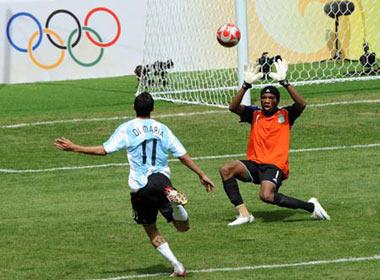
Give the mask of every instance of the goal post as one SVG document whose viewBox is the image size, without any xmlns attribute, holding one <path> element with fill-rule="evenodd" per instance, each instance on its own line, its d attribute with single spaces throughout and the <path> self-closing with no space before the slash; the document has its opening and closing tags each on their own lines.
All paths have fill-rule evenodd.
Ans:
<svg viewBox="0 0 380 280">
<path fill-rule="evenodd" d="M 265 63 L 270 69 L 275 55 L 280 55 L 287 60 L 289 65 L 288 78 L 295 85 L 327 83 L 357 80 L 380 79 L 378 54 L 380 53 L 380 35 L 379 31 L 380 13 L 380 1 L 366 0 L 339 1 L 327 0 L 286 0 L 191 0 L 147 0 L 147 8 L 143 60 L 138 72 L 139 82 L 137 93 L 147 90 L 156 99 L 182 103 L 226 107 L 242 83 L 244 64 Z M 235 23 L 242 30 L 242 37 L 237 47 L 227 48 L 220 46 L 216 39 L 216 30 L 224 23 Z M 259 81 L 254 87 L 259 88 L 268 84 L 276 84 L 270 78 Z M 268 53 L 266 59 L 262 58 L 262 53 Z M 250 96 L 243 103 L 249 104 Z"/>
<path fill-rule="evenodd" d="M 239 44 L 237 45 L 238 61 L 238 85 L 242 85 L 244 81 L 244 65 L 249 64 L 248 41 L 248 32 L 247 9 L 247 0 L 235 0 L 235 6 L 236 22 L 237 26 L 240 30 L 241 34 L 241 38 Z M 250 89 L 245 94 L 243 98 L 241 103 L 245 105 L 251 105 Z"/>
</svg>

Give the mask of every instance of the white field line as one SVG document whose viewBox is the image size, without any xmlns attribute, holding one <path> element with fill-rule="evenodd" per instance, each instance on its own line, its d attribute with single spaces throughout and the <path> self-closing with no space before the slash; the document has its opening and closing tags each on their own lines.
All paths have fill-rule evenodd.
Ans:
<svg viewBox="0 0 380 280">
<path fill-rule="evenodd" d="M 32 126 L 50 125 L 66 123 L 92 122 L 106 121 L 123 120 L 123 121 L 132 119 L 135 116 L 122 116 L 118 117 L 94 118 L 85 118 L 69 119 L 61 120 L 43 121 L 27 123 L 12 124 L 0 126 L 0 128 L 4 129 L 11 128 L 20 128 Z M 157 119 L 165 118 L 178 117 L 184 117 L 198 115 L 217 114 L 230 112 L 227 110 L 210 110 L 208 111 L 198 112 L 182 113 L 168 114 L 156 115 L 152 116 Z M 320 107 L 340 105 L 362 104 L 375 103 L 380 103 L 380 99 L 376 99 L 372 100 L 364 100 L 346 101 L 336 102 L 317 104 L 312 104 L 306 106 L 308 107 Z"/>
<path fill-rule="evenodd" d="M 327 106 L 344 105 L 361 104 L 375 103 L 379 103 L 380 101 L 380 99 L 376 99 L 372 100 L 362 100 L 344 101 L 334 102 L 318 104 L 310 104 L 306 106 L 308 107 L 323 107 Z"/>
<path fill-rule="evenodd" d="M 373 255 L 375 256 L 363 257 L 353 257 L 337 259 L 327 260 L 319 260 L 306 262 L 292 263 L 279 264 L 261 265 L 252 266 L 236 267 L 230 267 L 214 268 L 195 270 L 189 270 L 188 273 L 203 273 L 224 272 L 235 271 L 250 270 L 269 269 L 284 268 L 306 266 L 310 266 L 332 264 L 343 263 L 362 262 L 380 260 L 380 255 Z M 132 279 L 153 277 L 164 276 L 169 274 L 167 273 L 156 273 L 154 274 L 148 274 L 132 275 L 115 277 L 111 278 L 95 279 L 93 280 L 117 280 Z"/>
<path fill-rule="evenodd" d="M 17 124 L 5 125 L 0 126 L 0 128 L 19 128 L 33 126 L 46 125 L 50 125 L 66 123 L 90 122 L 106 121 L 121 120 L 126 121 L 135 118 L 135 116 L 121 116 L 119 117 L 94 118 L 88 118 L 68 119 L 62 120 L 44 121 L 28 123 L 21 123 Z M 197 112 L 184 113 L 166 114 L 152 116 L 156 119 L 176 117 L 183 117 L 197 115 L 203 115 L 219 113 L 226 113 L 226 110 L 213 110 L 209 111 Z"/>
<path fill-rule="evenodd" d="M 0 173 L 37 173 L 50 172 L 70 170 L 91 169 L 99 168 L 118 167 L 124 167 L 130 165 L 127 163 L 111 163 L 107 164 L 96 165 L 80 166 L 75 166 L 59 167 L 43 169 L 20 169 L 22 170 L 14 169 L 0 169 Z M 374 143 L 372 144 L 343 146 L 319 147 L 315 148 L 293 149 L 290 150 L 291 153 L 310 152 L 327 151 L 347 149 L 370 148 L 376 147 L 380 147 L 380 143 Z M 198 157 L 193 157 L 193 160 L 204 160 L 228 158 L 238 158 L 245 157 L 245 154 L 229 154 L 225 155 L 206 156 Z M 169 162 L 177 162 L 177 159 L 170 159 Z"/>
</svg>

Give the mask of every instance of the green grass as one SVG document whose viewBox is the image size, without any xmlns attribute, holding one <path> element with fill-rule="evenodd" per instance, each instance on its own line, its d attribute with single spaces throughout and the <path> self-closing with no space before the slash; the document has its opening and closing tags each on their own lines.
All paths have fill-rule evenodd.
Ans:
<svg viewBox="0 0 380 280">
<path fill-rule="evenodd" d="M 198 160 L 199 164 L 217 184 L 216 192 L 208 195 L 201 187 L 196 176 L 178 162 L 171 162 L 173 184 L 188 194 L 190 201 L 187 207 L 191 220 L 191 230 L 184 234 L 177 233 L 172 226 L 159 219 L 158 226 L 179 259 L 191 270 L 214 268 L 284 264 L 355 257 L 366 257 L 380 254 L 380 195 L 378 189 L 380 178 L 380 147 L 290 153 L 291 175 L 281 188 L 284 193 L 302 199 L 317 196 L 333 218 L 330 222 L 314 221 L 306 213 L 264 204 L 258 198 L 258 187 L 251 184 L 240 184 L 241 191 L 247 205 L 257 218 L 254 224 L 230 229 L 225 225 L 234 218 L 235 212 L 224 193 L 217 170 L 224 162 L 237 158 Z M 133 222 L 127 184 L 128 167 L 108 167 L 103 168 L 15 174 L 0 173 L 0 279 L 94 279 L 153 273 L 169 273 L 171 268 L 150 245 L 142 228 Z M 67 119 L 133 116 L 133 101 L 136 84 L 133 77 L 16 85 L 3 85 L 0 89 L 0 125 Z M 56 137 L 65 136 L 81 144 L 94 145 L 103 143 L 122 120 L 98 121 L 29 126 L 18 128 L 0 128 L 0 169 L 43 169 L 59 167 L 95 165 L 126 162 L 124 152 L 105 157 L 94 157 L 57 151 L 52 144 Z M 292 148 L 296 149 L 380 143 L 380 117 L 379 102 L 318 107 L 309 106 L 295 125 L 292 132 Z M 169 126 L 180 139 L 192 156 L 200 157 L 214 155 L 241 154 L 245 152 L 249 126 L 239 123 L 237 116 L 227 112 L 217 114 L 157 118 Z M 192 279 L 377 279 L 380 274 L 379 260 L 350 263 L 334 263 L 306 266 L 188 274 Z M 309 104 L 315 104 L 344 101 L 380 99 L 380 81 L 368 81 L 298 87 Z M 207 107 L 157 102 L 154 116 L 178 113 L 211 110 Z M 290 103 L 286 93 L 282 90 L 282 104 Z M 163 276 L 152 279 L 167 279 Z"/>
</svg>

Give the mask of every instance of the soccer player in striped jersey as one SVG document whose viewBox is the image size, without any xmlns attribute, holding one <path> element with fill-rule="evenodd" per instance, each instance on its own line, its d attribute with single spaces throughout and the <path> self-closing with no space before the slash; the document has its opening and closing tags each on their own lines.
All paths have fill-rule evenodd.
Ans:
<svg viewBox="0 0 380 280">
<path fill-rule="evenodd" d="M 286 61 L 279 59 L 274 63 L 277 71 L 270 73 L 270 77 L 278 81 L 288 92 L 294 103 L 283 108 L 279 108 L 280 93 L 275 86 L 267 86 L 262 89 L 260 94 L 261 108 L 256 106 L 245 106 L 240 104 L 245 92 L 252 87 L 253 82 L 263 77 L 259 65 L 252 71 L 245 71 L 245 81 L 242 87 L 232 99 L 229 108 L 232 112 L 240 116 L 242 122 L 251 123 L 251 129 L 248 143 L 246 160 L 237 160 L 226 163 L 219 169 L 223 183 L 224 189 L 231 202 L 239 212 L 239 216 L 228 225 L 233 226 L 254 222 L 254 218 L 244 203 L 238 187 L 237 179 L 244 182 L 250 182 L 260 185 L 259 197 L 263 202 L 283 207 L 295 209 L 299 208 L 312 213 L 312 217 L 324 220 L 331 219 L 316 198 L 312 198 L 307 202 L 287 196 L 279 192 L 282 181 L 288 178 L 289 172 L 288 162 L 290 143 L 290 131 L 295 121 L 302 113 L 306 105 L 305 101 L 295 88 L 286 81 L 287 66 Z"/>
<path fill-rule="evenodd" d="M 215 188 L 214 184 L 194 161 L 190 157 L 181 143 L 168 127 L 161 123 L 150 118 L 151 113 L 154 108 L 154 101 L 150 93 L 144 92 L 135 98 L 134 107 L 136 114 L 136 118 L 120 125 L 103 145 L 93 146 L 86 146 L 78 145 L 63 137 L 55 140 L 55 146 L 61 150 L 103 156 L 124 149 L 127 153 L 130 168 L 128 184 L 131 192 L 131 201 L 135 216 L 135 221 L 143 226 L 154 248 L 172 264 L 174 270 L 171 276 L 184 277 L 186 273 L 184 266 L 179 262 L 166 241 L 158 230 L 156 223 L 158 212 L 162 214 L 168 222 L 172 222 L 176 229 L 180 232 L 186 232 L 189 228 L 188 214 L 184 206 L 187 201 L 186 196 L 174 188 L 170 180 L 170 170 L 168 164 L 169 152 L 186 166 L 199 176 L 201 184 L 210 192 Z"/>
</svg>

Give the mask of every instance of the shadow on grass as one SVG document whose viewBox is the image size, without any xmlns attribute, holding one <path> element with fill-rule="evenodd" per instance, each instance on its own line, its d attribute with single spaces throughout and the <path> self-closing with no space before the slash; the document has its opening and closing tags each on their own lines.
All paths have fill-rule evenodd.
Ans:
<svg viewBox="0 0 380 280">
<path fill-rule="evenodd" d="M 294 221 L 296 220 L 286 220 L 297 213 L 297 211 L 293 210 L 275 210 L 275 209 L 271 211 L 253 211 L 253 214 L 256 220 L 260 222 L 268 223 L 281 221 L 285 222 Z M 233 218 L 229 219 L 224 220 L 230 222 L 234 220 Z M 309 217 L 305 217 L 306 220 Z M 298 219 L 299 222 L 302 219 Z"/>
<path fill-rule="evenodd" d="M 265 223 L 276 222 L 280 221 L 284 221 L 288 218 L 296 214 L 296 211 L 292 210 L 274 210 L 272 211 L 254 211 L 254 214 L 255 218 L 260 220 Z"/>
<path fill-rule="evenodd" d="M 254 212 L 256 219 L 260 219 L 265 223 L 276 222 L 281 221 L 285 223 L 300 222 L 311 221 L 309 222 L 319 221 L 310 217 L 311 214 L 307 212 L 300 210 L 275 210 L 270 212 L 266 211 L 261 211 Z M 303 217 L 291 218 L 294 215 L 298 213 L 299 214 L 303 214 Z"/>
<path fill-rule="evenodd" d="M 168 266 L 164 265 L 160 264 L 162 265 L 154 265 L 146 267 L 135 268 L 116 270 L 105 270 L 101 272 L 102 274 L 111 275 L 115 275 L 118 277 L 128 276 L 129 277 L 135 276 L 138 277 L 139 275 L 146 274 L 160 274 L 164 275 L 166 274 L 169 276 L 172 272 L 172 268 Z"/>
</svg>

